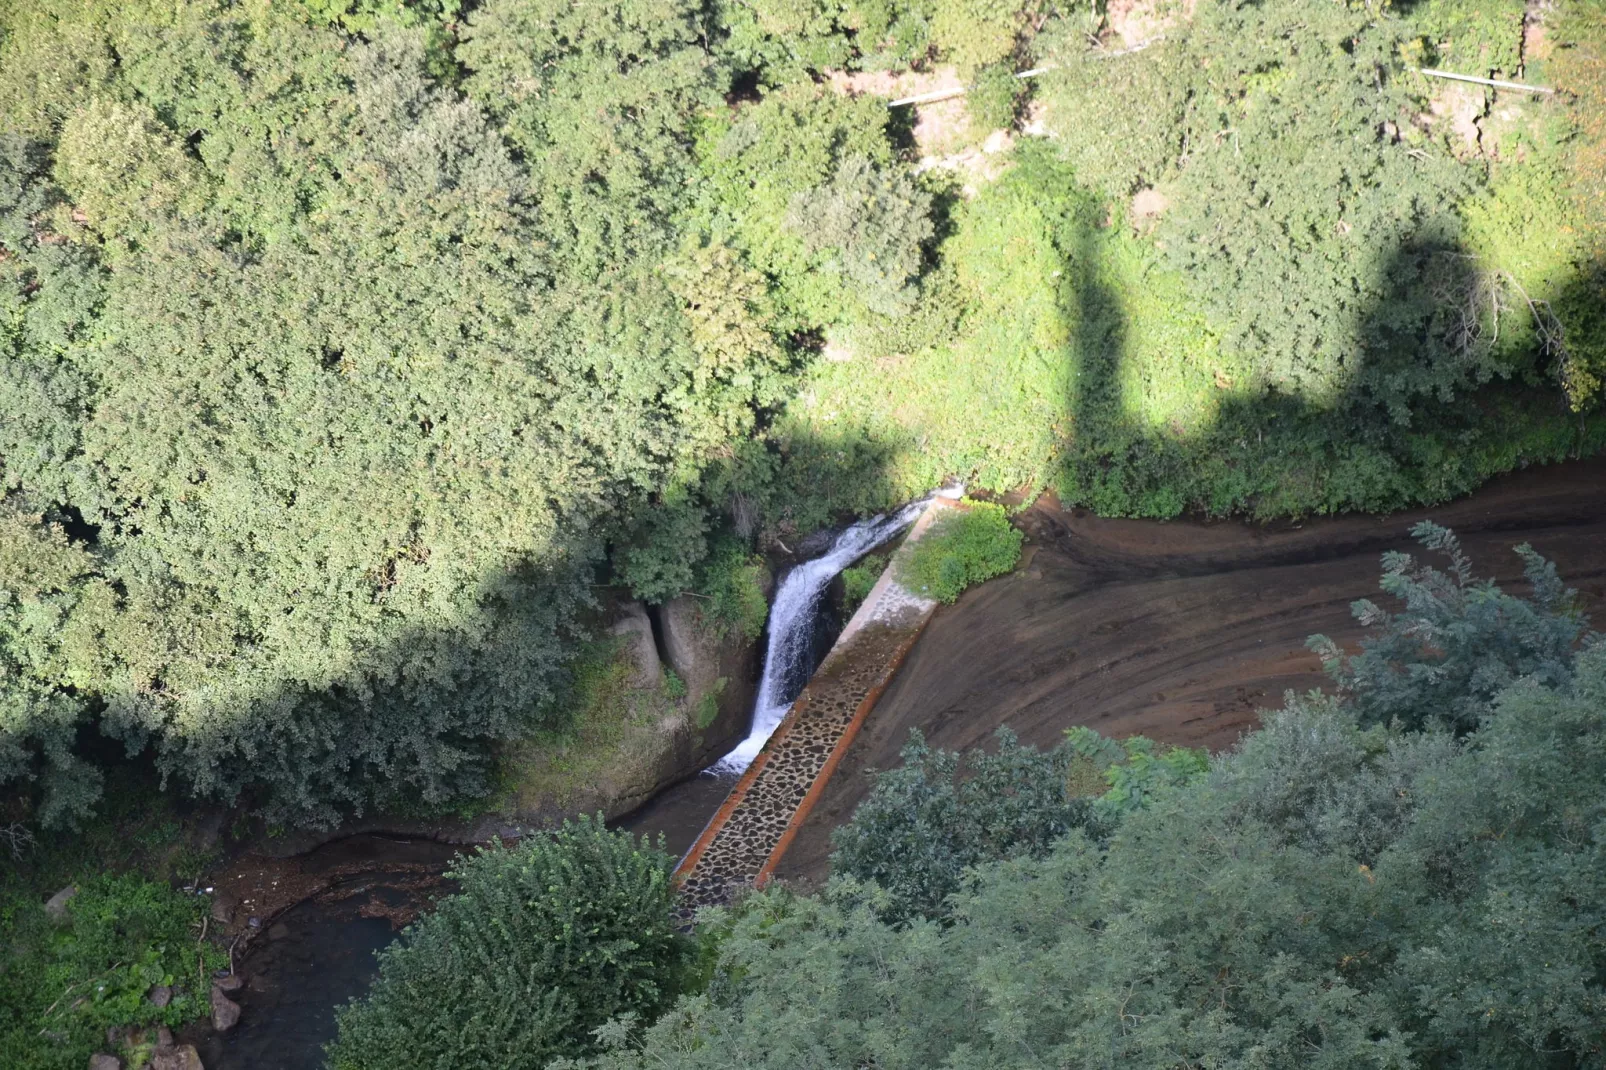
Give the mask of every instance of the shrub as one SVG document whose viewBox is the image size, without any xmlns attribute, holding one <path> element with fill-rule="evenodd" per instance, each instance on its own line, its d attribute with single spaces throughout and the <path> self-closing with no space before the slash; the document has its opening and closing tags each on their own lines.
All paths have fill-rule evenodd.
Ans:
<svg viewBox="0 0 1606 1070">
<path fill-rule="evenodd" d="M 207 1014 L 211 971 L 224 965 L 225 957 L 215 945 L 197 941 L 208 901 L 134 874 L 95 876 L 77 883 L 78 892 L 68 903 L 66 924 L 53 926 L 38 898 L 16 888 L 0 900 L 0 945 L 6 948 L 5 968 L 0 971 L 0 1065 L 25 1070 L 79 1070 L 91 1052 L 103 1046 L 107 1027 L 180 1026 Z M 145 996 L 154 984 L 180 989 L 165 1007 L 158 1007 Z"/>
<path fill-rule="evenodd" d="M 1425 520 L 1411 530 L 1424 547 L 1449 557 L 1447 573 L 1418 563 L 1407 553 L 1385 553 L 1380 588 L 1405 604 L 1401 612 L 1389 613 L 1367 599 L 1352 604 L 1355 617 L 1371 631 L 1357 655 L 1349 658 L 1335 642 L 1319 634 L 1308 640 L 1364 724 L 1388 724 L 1397 720 L 1409 728 L 1443 727 L 1463 734 L 1476 728 L 1492 698 L 1517 678 L 1529 677 L 1555 687 L 1568 680 L 1576 646 L 1589 638 L 1587 624 L 1576 606 L 1575 591 L 1564 586 L 1553 565 L 1525 544 L 1514 548 L 1523 561 L 1532 599 L 1510 596 L 1491 580 L 1477 580 L 1452 531 Z"/>
<path fill-rule="evenodd" d="M 914 543 L 898 577 L 900 583 L 916 593 L 952 604 L 967 587 L 1010 571 L 1019 559 L 1023 534 L 1012 526 L 1003 507 L 991 503 L 967 502 L 964 509 L 943 513 L 924 536 Z"/>
<path fill-rule="evenodd" d="M 832 873 L 876 886 L 860 891 L 886 918 L 901 919 L 944 914 L 948 897 L 964 888 L 966 868 L 1010 857 L 1040 857 L 1074 827 L 1097 839 L 1105 836 L 1117 823 L 1208 771 L 1208 758 L 1202 750 L 1162 746 L 1143 736 L 1116 741 L 1080 725 L 1067 731 L 1065 741 L 1047 752 L 1019 742 L 1007 728 L 999 728 L 997 753 L 974 751 L 964 754 L 929 747 L 918 730 L 912 730 L 898 768 L 875 774 L 875 787 L 846 824 L 833 833 Z"/>
<path fill-rule="evenodd" d="M 844 613 L 850 615 L 863 603 L 885 570 L 890 560 L 890 554 L 870 554 L 856 564 L 843 570 L 842 577 L 844 592 L 843 605 Z"/>
<path fill-rule="evenodd" d="M 581 1054 L 592 1048 L 591 1030 L 618 1014 L 652 1015 L 674 997 L 690 948 L 671 923 L 671 860 L 661 850 L 639 845 L 630 833 L 608 831 L 598 816 L 532 836 L 515 847 L 482 848 L 451 871 L 462 887 L 380 954 L 379 976 L 368 996 L 339 1011 L 337 1039 L 328 1047 L 328 1065 L 336 1070 L 403 1066 L 444 1070 L 537 1070 L 555 1057 Z"/>
<path fill-rule="evenodd" d="M 1067 766 L 1072 754 L 1066 747 L 1044 752 L 1020 744 L 1008 729 L 999 729 L 997 753 L 974 752 L 961 759 L 959 753 L 931 748 L 917 729 L 901 752 L 901 767 L 876 774 L 874 789 L 848 822 L 833 833 L 832 873 L 875 883 L 880 894 L 874 896 L 884 916 L 900 919 L 941 913 L 946 898 L 961 888 L 963 871 L 982 862 L 1022 854 L 1041 854 L 1071 828 L 1086 825 L 1092 815 L 1088 802 L 1067 793 Z"/>
</svg>

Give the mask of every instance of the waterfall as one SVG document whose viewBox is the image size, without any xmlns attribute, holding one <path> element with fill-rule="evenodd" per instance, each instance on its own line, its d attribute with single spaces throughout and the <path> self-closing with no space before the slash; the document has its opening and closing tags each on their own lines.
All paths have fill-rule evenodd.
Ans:
<svg viewBox="0 0 1606 1070">
<path fill-rule="evenodd" d="M 803 684 L 794 682 L 808 675 L 797 671 L 798 663 L 808 655 L 816 609 L 832 579 L 851 563 L 894 537 L 921 515 L 927 503 L 920 500 L 890 515 L 882 515 L 858 522 L 843 531 L 824 555 L 795 566 L 778 588 L 768 619 L 769 642 L 749 735 L 712 768 L 714 773 L 740 773 L 752 762 L 790 708 Z"/>
</svg>

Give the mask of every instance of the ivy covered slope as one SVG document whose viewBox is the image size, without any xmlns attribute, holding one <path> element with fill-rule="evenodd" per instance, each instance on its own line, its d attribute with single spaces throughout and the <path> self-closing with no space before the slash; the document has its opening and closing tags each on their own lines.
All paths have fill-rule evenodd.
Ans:
<svg viewBox="0 0 1606 1070">
<path fill-rule="evenodd" d="M 32 818 L 66 821 L 93 805 L 105 744 L 156 764 L 183 791 L 252 807 L 275 822 L 330 822 L 357 808 L 484 796 L 498 744 L 561 729 L 568 666 L 589 629 L 594 584 L 658 602 L 687 590 L 748 616 L 754 592 L 731 587 L 758 542 L 920 494 L 949 476 L 992 490 L 1045 486 L 1106 513 L 1169 515 L 1187 507 L 1268 515 L 1436 501 L 1503 469 L 1600 445 L 1601 295 L 1602 24 L 1595 4 L 1559 3 L 1525 32 L 1522 5 L 1504 0 L 1387 4 L 1277 0 L 1132 6 L 1120 20 L 1082 2 L 699 0 L 41 0 L 0 6 L 0 784 L 24 785 Z M 972 182 L 919 162 L 924 134 L 869 88 L 948 66 L 973 88 L 972 119 L 1019 126 L 1019 144 Z M 1563 84 L 1553 99 L 1463 97 L 1410 72 L 1427 61 Z M 1041 60 L 1057 67 L 1028 91 L 1010 72 Z"/>
</svg>

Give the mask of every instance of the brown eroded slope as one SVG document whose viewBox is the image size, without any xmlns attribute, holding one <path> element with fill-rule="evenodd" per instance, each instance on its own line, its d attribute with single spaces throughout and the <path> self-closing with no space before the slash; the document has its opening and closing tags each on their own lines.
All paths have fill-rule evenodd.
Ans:
<svg viewBox="0 0 1606 1070">
<path fill-rule="evenodd" d="M 1413 547 L 1407 531 L 1418 519 L 1430 518 L 1456 529 L 1479 574 L 1521 589 L 1521 564 L 1509 548 L 1526 540 L 1554 562 L 1598 626 L 1606 626 L 1606 459 L 1595 459 L 1506 476 L 1462 501 L 1382 518 L 1351 515 L 1271 528 L 1238 522 L 1105 520 L 1043 500 L 1020 518 L 1031 539 L 1015 573 L 972 590 L 933 619 L 882 698 L 775 872 L 781 878 L 814 883 L 826 874 L 830 830 L 847 819 L 870 787 L 865 770 L 894 767 L 912 726 L 942 747 L 961 750 L 983 744 L 1001 724 L 1038 745 L 1052 745 L 1067 726 L 1084 724 L 1115 737 L 1141 733 L 1163 741 L 1219 749 L 1229 746 L 1289 689 L 1307 690 L 1327 682 L 1304 640 L 1319 631 L 1348 644 L 1360 635 L 1348 608 L 1354 599 L 1376 596 L 1381 552 Z"/>
</svg>

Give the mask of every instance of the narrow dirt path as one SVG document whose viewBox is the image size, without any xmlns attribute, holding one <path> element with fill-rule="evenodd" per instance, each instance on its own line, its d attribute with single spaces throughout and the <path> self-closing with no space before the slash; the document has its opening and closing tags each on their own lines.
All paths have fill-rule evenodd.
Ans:
<svg viewBox="0 0 1606 1070">
<path fill-rule="evenodd" d="M 1521 590 L 1521 566 L 1510 547 L 1525 541 L 1553 560 L 1598 627 L 1606 628 L 1606 459 L 1594 459 L 1506 476 L 1464 500 L 1383 518 L 1351 516 L 1269 527 L 1236 522 L 1102 520 L 1043 499 L 1020 519 L 1030 536 L 1024 563 L 1011 575 L 974 589 L 932 620 L 875 708 L 775 871 L 777 877 L 811 885 L 826 875 L 830 831 L 849 817 L 870 786 L 865 770 L 893 767 L 912 727 L 941 747 L 963 749 L 983 745 L 1001 724 L 1038 745 L 1053 745 L 1067 726 L 1085 724 L 1113 737 L 1140 734 L 1177 744 L 1223 749 L 1258 722 L 1260 709 L 1278 706 L 1284 691 L 1316 688 L 1327 682 L 1304 640 L 1317 631 L 1349 644 L 1360 636 L 1348 608 L 1354 599 L 1378 596 L 1379 554 L 1388 549 L 1411 549 L 1408 528 L 1419 519 L 1431 518 L 1456 530 L 1480 574 Z"/>
</svg>

